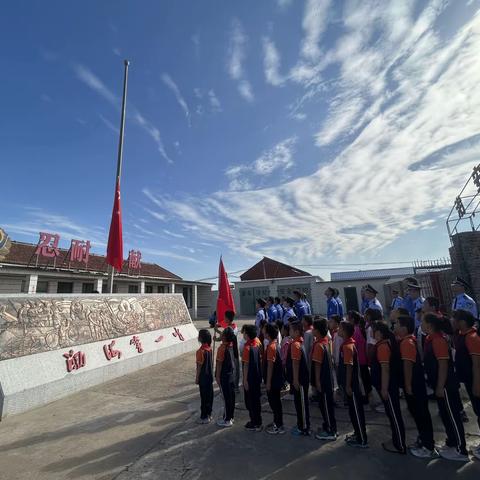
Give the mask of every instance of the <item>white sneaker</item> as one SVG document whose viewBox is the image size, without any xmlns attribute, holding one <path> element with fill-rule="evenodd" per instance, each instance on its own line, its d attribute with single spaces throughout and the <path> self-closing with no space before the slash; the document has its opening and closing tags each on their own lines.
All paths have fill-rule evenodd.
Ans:
<svg viewBox="0 0 480 480">
<path fill-rule="evenodd" d="M 438 458 L 439 456 L 438 452 L 434 449 L 435 450 L 430 450 L 425 447 L 421 446 L 423 447 L 414 447 L 410 448 L 410 453 L 417 458 L 430 459 Z"/>
<path fill-rule="evenodd" d="M 232 427 L 233 426 L 233 422 L 234 421 L 230 420 L 219 419 L 217 422 L 217 426 L 224 428 Z"/>
<path fill-rule="evenodd" d="M 476 459 L 480 460 L 480 445 L 479 445 L 476 447 L 472 448 L 472 454 Z"/>
<path fill-rule="evenodd" d="M 468 456 L 459 452 L 458 451 L 455 447 L 443 447 L 439 452 L 440 456 L 445 459 L 455 461 L 467 462 L 470 460 Z"/>
</svg>

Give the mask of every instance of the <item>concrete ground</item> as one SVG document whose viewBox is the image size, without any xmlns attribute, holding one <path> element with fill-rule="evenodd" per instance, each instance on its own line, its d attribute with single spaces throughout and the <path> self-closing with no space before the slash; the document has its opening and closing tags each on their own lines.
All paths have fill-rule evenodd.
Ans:
<svg viewBox="0 0 480 480">
<path fill-rule="evenodd" d="M 480 460 L 465 464 L 436 460 L 428 462 L 383 451 L 380 444 L 390 436 L 385 415 L 366 412 L 370 445 L 369 450 L 356 450 L 345 446 L 342 438 L 334 443 L 322 444 L 312 438 L 297 438 L 290 435 L 271 437 L 264 432 L 254 433 L 244 431 L 243 426 L 247 419 L 242 398 L 238 398 L 235 427 L 222 431 L 213 424 L 204 426 L 194 424 L 198 415 L 199 399 L 194 380 L 194 354 L 190 353 L 178 358 L 84 391 L 24 414 L 7 418 L 0 423 L 0 480 L 28 480 L 87 479 L 109 480 L 232 479 L 286 479 L 291 480 L 385 478 L 390 480 L 412 478 L 434 479 L 449 478 L 456 474 L 459 479 L 480 479 Z M 470 408 L 466 408 L 471 420 L 466 425 L 469 445 L 480 443 L 477 426 Z M 347 410 L 339 409 L 337 414 L 340 434 L 350 433 Z M 286 427 L 295 425 L 293 401 L 284 401 Z M 443 442 L 444 436 L 434 404 L 430 404 L 438 443 Z M 416 434 L 409 416 L 405 414 L 408 440 L 413 441 Z M 312 424 L 316 427 L 321 423 L 318 407 L 312 405 Z M 216 417 L 222 412 L 220 396 L 216 393 L 214 408 Z M 272 422 L 267 403 L 263 407 L 265 424 Z"/>
</svg>

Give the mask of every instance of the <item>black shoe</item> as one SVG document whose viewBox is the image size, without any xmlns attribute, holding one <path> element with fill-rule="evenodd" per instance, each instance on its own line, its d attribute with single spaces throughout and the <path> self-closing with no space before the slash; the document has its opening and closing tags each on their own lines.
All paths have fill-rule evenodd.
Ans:
<svg viewBox="0 0 480 480">
<path fill-rule="evenodd" d="M 404 450 L 399 450 L 393 446 L 390 445 L 386 443 L 383 443 L 381 444 L 384 450 L 390 453 L 405 454 L 406 454 L 406 451 Z"/>
<path fill-rule="evenodd" d="M 256 431 L 256 426 L 250 421 L 246 423 L 244 427 L 247 430 L 252 431 Z"/>
</svg>

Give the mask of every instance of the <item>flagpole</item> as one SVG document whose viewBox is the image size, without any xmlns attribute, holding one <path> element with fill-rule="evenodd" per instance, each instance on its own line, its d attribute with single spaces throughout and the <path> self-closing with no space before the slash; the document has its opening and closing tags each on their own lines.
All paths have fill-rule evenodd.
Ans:
<svg viewBox="0 0 480 480">
<path fill-rule="evenodd" d="M 122 100 L 121 121 L 119 138 L 117 163 L 116 182 L 120 183 L 122 167 L 123 155 L 124 130 L 125 126 L 126 101 L 127 93 L 128 70 L 130 63 L 128 60 L 124 60 L 124 75 L 123 96 Z M 111 271 L 110 282 L 110 293 L 113 294 L 113 286 L 115 269 L 112 265 Z"/>
</svg>

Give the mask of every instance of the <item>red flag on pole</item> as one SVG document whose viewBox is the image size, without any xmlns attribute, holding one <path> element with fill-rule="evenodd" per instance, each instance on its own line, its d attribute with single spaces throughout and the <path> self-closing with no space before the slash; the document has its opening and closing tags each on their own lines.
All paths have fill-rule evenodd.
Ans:
<svg viewBox="0 0 480 480">
<path fill-rule="evenodd" d="M 108 241 L 106 262 L 118 271 L 122 271 L 123 261 L 123 246 L 122 223 L 120 195 L 120 179 L 117 177 L 114 202 Z"/>
<path fill-rule="evenodd" d="M 229 283 L 227 274 L 224 267 L 222 258 L 220 258 L 219 270 L 218 283 L 218 296 L 216 309 L 217 321 L 219 326 L 223 327 L 223 328 L 227 326 L 225 320 L 225 312 L 229 310 L 235 312 L 235 307 L 232 294 Z"/>
</svg>

